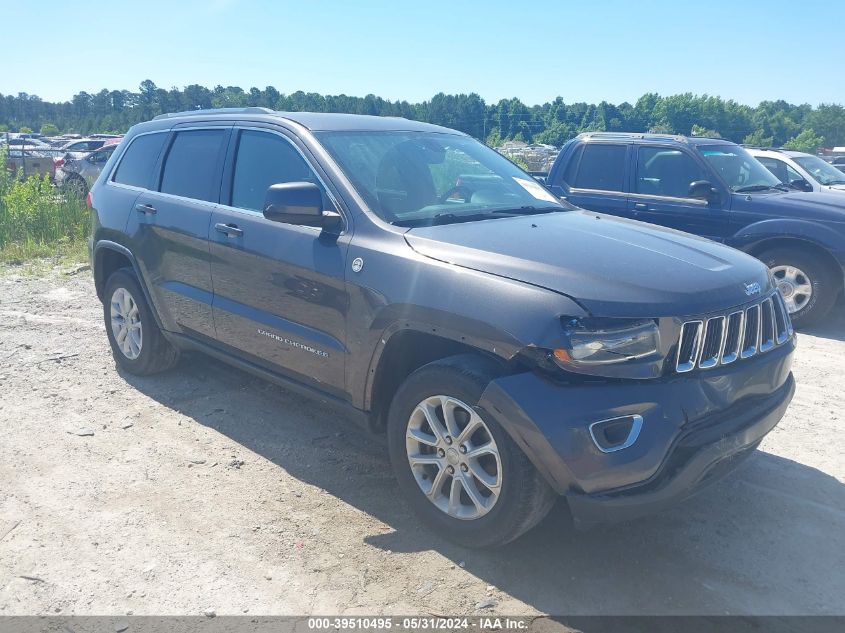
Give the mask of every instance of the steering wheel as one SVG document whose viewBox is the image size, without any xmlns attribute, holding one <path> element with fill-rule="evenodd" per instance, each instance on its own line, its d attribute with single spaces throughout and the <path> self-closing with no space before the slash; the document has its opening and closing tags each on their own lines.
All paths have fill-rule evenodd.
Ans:
<svg viewBox="0 0 845 633">
<path fill-rule="evenodd" d="M 447 190 L 445 193 L 440 196 L 439 201 L 442 205 L 443 204 L 456 193 L 461 193 L 464 204 L 470 202 L 473 192 L 470 188 L 464 185 L 456 185 Z"/>
</svg>

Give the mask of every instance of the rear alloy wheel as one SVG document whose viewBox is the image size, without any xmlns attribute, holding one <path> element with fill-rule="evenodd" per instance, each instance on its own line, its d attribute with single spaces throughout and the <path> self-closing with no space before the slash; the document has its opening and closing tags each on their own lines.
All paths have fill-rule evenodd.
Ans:
<svg viewBox="0 0 845 633">
<path fill-rule="evenodd" d="M 133 270 L 128 267 L 116 271 L 108 278 L 104 290 L 104 303 L 103 308 L 105 327 L 114 358 L 120 367 L 131 373 L 139 375 L 149 375 L 163 371 L 173 366 L 178 360 L 179 352 L 163 335 L 156 322 Z"/>
<path fill-rule="evenodd" d="M 117 287 L 110 300 L 111 326 L 114 338 L 120 350 L 127 359 L 134 360 L 139 357 L 143 343 L 143 327 L 138 306 L 134 298 L 126 288 Z"/>
<path fill-rule="evenodd" d="M 438 533 L 464 546 L 480 548 L 500 546 L 515 539 L 538 523 L 549 511 L 557 497 L 527 457 L 495 419 L 478 405 L 482 392 L 501 370 L 494 361 L 470 353 L 432 362 L 413 372 L 400 387 L 393 399 L 387 421 L 388 445 L 393 469 L 403 493 L 421 520 Z"/>
<path fill-rule="evenodd" d="M 88 187 L 86 182 L 82 177 L 74 176 L 66 180 L 62 187 L 62 190 L 72 197 L 79 199 L 85 199 L 88 192 Z"/>
<path fill-rule="evenodd" d="M 787 307 L 793 324 L 798 328 L 812 324 L 823 318 L 830 310 L 834 304 L 842 285 L 821 255 L 808 250 L 785 248 L 776 248 L 762 253 L 758 256 L 769 268 Z"/>
</svg>

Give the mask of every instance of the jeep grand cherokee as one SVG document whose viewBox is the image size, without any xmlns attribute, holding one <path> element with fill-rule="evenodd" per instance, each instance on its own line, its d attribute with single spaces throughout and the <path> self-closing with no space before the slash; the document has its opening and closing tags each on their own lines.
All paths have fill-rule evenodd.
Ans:
<svg viewBox="0 0 845 633">
<path fill-rule="evenodd" d="M 538 522 L 562 494 L 579 524 L 631 517 L 670 505 L 732 468 L 779 422 L 795 390 L 790 368 L 795 342 L 787 311 L 764 264 L 739 251 L 680 232 L 582 210 L 566 204 L 502 156 L 460 132 L 404 119 L 333 114 L 287 113 L 251 108 L 169 114 L 131 128 L 88 195 L 94 218 L 90 244 L 96 286 L 115 360 L 125 371 L 148 375 L 172 367 L 182 350 L 197 350 L 339 407 L 374 431 L 386 431 L 393 469 L 406 498 L 428 525 L 465 546 L 496 546 L 512 540 Z"/>
</svg>

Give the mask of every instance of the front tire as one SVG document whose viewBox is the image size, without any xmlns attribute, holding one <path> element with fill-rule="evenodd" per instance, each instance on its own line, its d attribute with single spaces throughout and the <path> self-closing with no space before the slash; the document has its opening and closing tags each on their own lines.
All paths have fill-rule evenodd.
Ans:
<svg viewBox="0 0 845 633">
<path fill-rule="evenodd" d="M 833 306 L 841 288 L 829 266 L 818 254 L 808 251 L 785 248 L 776 248 L 761 253 L 758 258 L 770 268 L 790 314 L 791 320 L 796 328 L 807 326 L 817 322 L 826 316 Z"/>
<path fill-rule="evenodd" d="M 114 358 L 120 367 L 133 374 L 140 375 L 148 375 L 166 371 L 178 362 L 178 350 L 169 343 L 162 334 L 147 303 L 137 278 L 130 268 L 116 270 L 107 280 L 104 292 L 104 320 L 108 338 Z"/>
<path fill-rule="evenodd" d="M 548 513 L 557 497 L 525 455 L 496 421 L 477 405 L 483 390 L 496 374 L 494 365 L 485 359 L 472 355 L 461 355 L 433 362 L 415 371 L 402 385 L 395 395 L 389 412 L 387 433 L 391 462 L 401 489 L 422 521 L 432 529 L 460 545 L 477 548 L 500 546 L 512 541 L 534 526 Z"/>
</svg>

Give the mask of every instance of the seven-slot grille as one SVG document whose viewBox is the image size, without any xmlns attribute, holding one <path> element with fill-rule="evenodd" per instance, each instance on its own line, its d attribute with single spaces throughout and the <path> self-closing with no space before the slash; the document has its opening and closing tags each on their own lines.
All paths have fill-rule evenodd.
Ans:
<svg viewBox="0 0 845 633">
<path fill-rule="evenodd" d="M 675 371 L 682 373 L 691 371 L 696 368 L 706 369 L 731 363 L 739 359 L 745 359 L 770 350 L 786 342 L 793 335 L 793 328 L 784 302 L 779 293 L 775 292 L 767 298 L 746 308 L 704 319 L 687 321 L 682 325 Z"/>
</svg>

